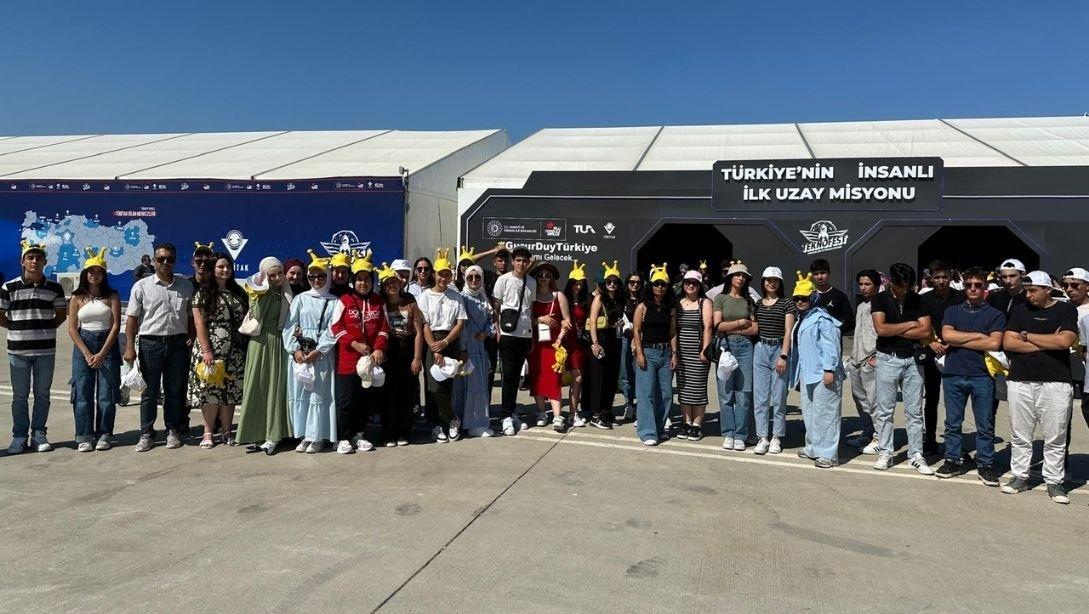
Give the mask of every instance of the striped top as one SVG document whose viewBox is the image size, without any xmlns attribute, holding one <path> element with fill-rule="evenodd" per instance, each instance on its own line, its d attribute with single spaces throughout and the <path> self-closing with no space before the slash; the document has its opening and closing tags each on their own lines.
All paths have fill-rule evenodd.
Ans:
<svg viewBox="0 0 1089 614">
<path fill-rule="evenodd" d="M 757 302 L 756 313 L 755 317 L 758 325 L 760 339 L 773 339 L 782 340 L 785 334 L 785 318 L 788 313 L 797 315 L 797 311 L 792 300 L 781 296 L 772 306 L 765 306 L 762 300 Z"/>
<path fill-rule="evenodd" d="M 7 339 L 8 351 L 12 355 L 33 356 L 54 354 L 56 347 L 56 328 L 54 324 L 57 309 L 65 309 L 67 305 L 63 289 L 56 281 L 44 279 L 38 285 L 25 281 L 21 276 L 4 284 L 0 290 L 0 311 L 4 311 L 9 322 Z"/>
</svg>

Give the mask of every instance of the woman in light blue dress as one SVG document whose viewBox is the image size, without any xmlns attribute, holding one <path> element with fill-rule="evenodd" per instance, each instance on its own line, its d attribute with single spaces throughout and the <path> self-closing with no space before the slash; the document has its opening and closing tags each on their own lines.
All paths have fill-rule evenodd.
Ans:
<svg viewBox="0 0 1089 614">
<path fill-rule="evenodd" d="M 467 315 L 463 338 L 468 359 L 472 362 L 474 369 L 471 374 L 457 378 L 454 388 L 454 411 L 461 421 L 461 428 L 471 437 L 490 437 L 494 434 L 490 427 L 490 388 L 488 380 L 490 362 L 485 344 L 486 339 L 495 335 L 494 311 L 483 285 L 483 270 L 474 264 L 466 269 L 464 287 L 462 291 Z"/>
<path fill-rule="evenodd" d="M 296 448 L 297 452 L 315 453 L 322 450 L 326 441 L 334 441 L 337 431 L 333 384 L 334 376 L 335 340 L 328 328 L 337 298 L 330 293 L 329 259 L 316 258 L 311 250 L 311 261 L 307 269 L 307 278 L 312 288 L 304 291 L 292 301 L 288 318 L 283 330 L 284 347 L 293 362 L 288 374 L 288 405 L 292 418 L 293 435 L 301 440 Z M 312 384 L 301 381 L 296 375 L 296 370 L 301 364 L 313 365 L 314 380 Z"/>
</svg>

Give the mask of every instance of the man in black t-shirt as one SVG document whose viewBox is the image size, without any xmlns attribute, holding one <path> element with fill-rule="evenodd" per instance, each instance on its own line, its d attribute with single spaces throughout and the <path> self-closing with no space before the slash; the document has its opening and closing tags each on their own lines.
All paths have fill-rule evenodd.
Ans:
<svg viewBox="0 0 1089 614">
<path fill-rule="evenodd" d="M 1051 295 L 1051 278 L 1044 271 L 1032 271 L 1023 282 L 1028 303 L 1015 306 L 1011 312 L 1003 339 L 1003 345 L 1011 364 L 1008 379 L 1008 401 L 1012 431 L 1011 452 L 1011 480 L 1001 488 L 1004 493 L 1013 494 L 1027 490 L 1032 454 L 1032 441 L 1037 424 L 1041 427 L 1043 438 L 1043 474 L 1049 496 L 1054 502 L 1066 504 L 1069 500 L 1063 487 L 1066 436 L 1073 400 L 1069 351 L 1077 340 L 1077 309 L 1069 303 L 1056 301 Z"/>
<path fill-rule="evenodd" d="M 925 455 L 936 454 L 939 450 L 936 442 L 937 422 L 937 408 L 942 384 L 941 373 L 936 366 L 936 358 L 944 356 L 949 347 L 941 341 L 941 333 L 944 314 L 947 308 L 964 302 L 964 294 L 950 287 L 950 278 L 949 267 L 944 261 L 936 260 L 931 262 L 929 267 L 932 289 L 921 296 L 924 311 L 930 316 L 936 339 L 928 344 L 923 366 L 924 376 L 924 411 L 925 433 L 923 449 Z"/>
<path fill-rule="evenodd" d="M 810 267 L 817 293 L 812 307 L 822 307 L 837 320 L 842 323 L 840 330 L 842 335 L 850 334 L 855 328 L 855 313 L 848 297 L 843 291 L 833 287 L 830 280 L 830 263 L 824 258 L 813 260 Z"/>
<path fill-rule="evenodd" d="M 911 466 L 924 475 L 933 475 L 934 471 L 928 465 L 923 452 L 924 428 L 922 410 L 923 378 L 922 367 L 916 360 L 916 353 L 922 350 L 920 342 L 933 334 L 930 316 L 924 311 L 920 297 L 914 290 L 916 275 L 912 267 L 904 262 L 891 265 L 889 289 L 878 294 L 871 302 L 871 311 L 876 335 L 876 402 L 872 417 L 879 440 L 878 458 L 873 465 L 874 469 L 883 470 L 890 468 L 895 453 L 894 436 L 894 412 L 897 402 L 898 392 L 902 393 L 909 447 L 908 456 Z"/>
</svg>

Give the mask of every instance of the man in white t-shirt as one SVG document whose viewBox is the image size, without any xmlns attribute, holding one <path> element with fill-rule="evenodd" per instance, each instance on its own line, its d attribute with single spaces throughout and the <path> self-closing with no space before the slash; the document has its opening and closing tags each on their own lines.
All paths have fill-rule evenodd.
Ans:
<svg viewBox="0 0 1089 614">
<path fill-rule="evenodd" d="M 1076 394 L 1080 392 L 1080 403 L 1082 414 L 1088 425 L 1089 423 L 1089 379 L 1086 375 L 1089 371 L 1089 357 L 1086 353 L 1086 348 L 1089 344 L 1089 270 L 1081 267 L 1074 267 L 1064 273 L 1061 283 L 1070 303 L 1076 307 L 1079 326 L 1079 343 L 1072 348 L 1071 360 L 1073 383 Z M 1071 428 L 1067 428 L 1067 450 L 1069 450 Z"/>
<path fill-rule="evenodd" d="M 530 251 L 522 246 L 512 250 L 512 271 L 501 275 L 496 281 L 492 294 L 498 304 L 500 316 L 500 334 L 498 351 L 502 374 L 502 408 L 505 414 L 503 421 L 503 433 L 509 437 L 528 427 L 516 415 L 516 400 L 522 366 L 531 348 L 532 338 L 532 307 L 536 291 L 536 281 L 527 275 L 533 257 Z"/>
</svg>

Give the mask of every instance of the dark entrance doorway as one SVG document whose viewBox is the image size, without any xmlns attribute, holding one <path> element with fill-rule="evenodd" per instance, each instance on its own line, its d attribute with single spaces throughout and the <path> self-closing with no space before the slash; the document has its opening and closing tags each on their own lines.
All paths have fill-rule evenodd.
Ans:
<svg viewBox="0 0 1089 614">
<path fill-rule="evenodd" d="M 946 226 L 939 229 L 919 245 L 917 265 L 919 271 L 926 269 L 933 260 L 943 260 L 954 269 L 962 271 L 970 267 L 980 267 L 986 270 L 991 270 L 998 266 L 1004 259 L 1015 258 L 1021 260 L 1029 271 L 1038 269 L 1040 265 L 1040 256 L 1012 231 L 1004 226 Z"/>
<path fill-rule="evenodd" d="M 733 257 L 733 244 L 711 224 L 666 223 L 647 242 L 638 249 L 636 257 L 637 269 L 645 273 L 652 264 L 660 264 L 664 261 L 668 263 L 668 271 L 672 279 L 677 279 L 678 266 L 684 262 L 691 268 L 697 268 L 701 260 L 707 261 L 711 271 L 716 272 L 720 261 Z"/>
</svg>

